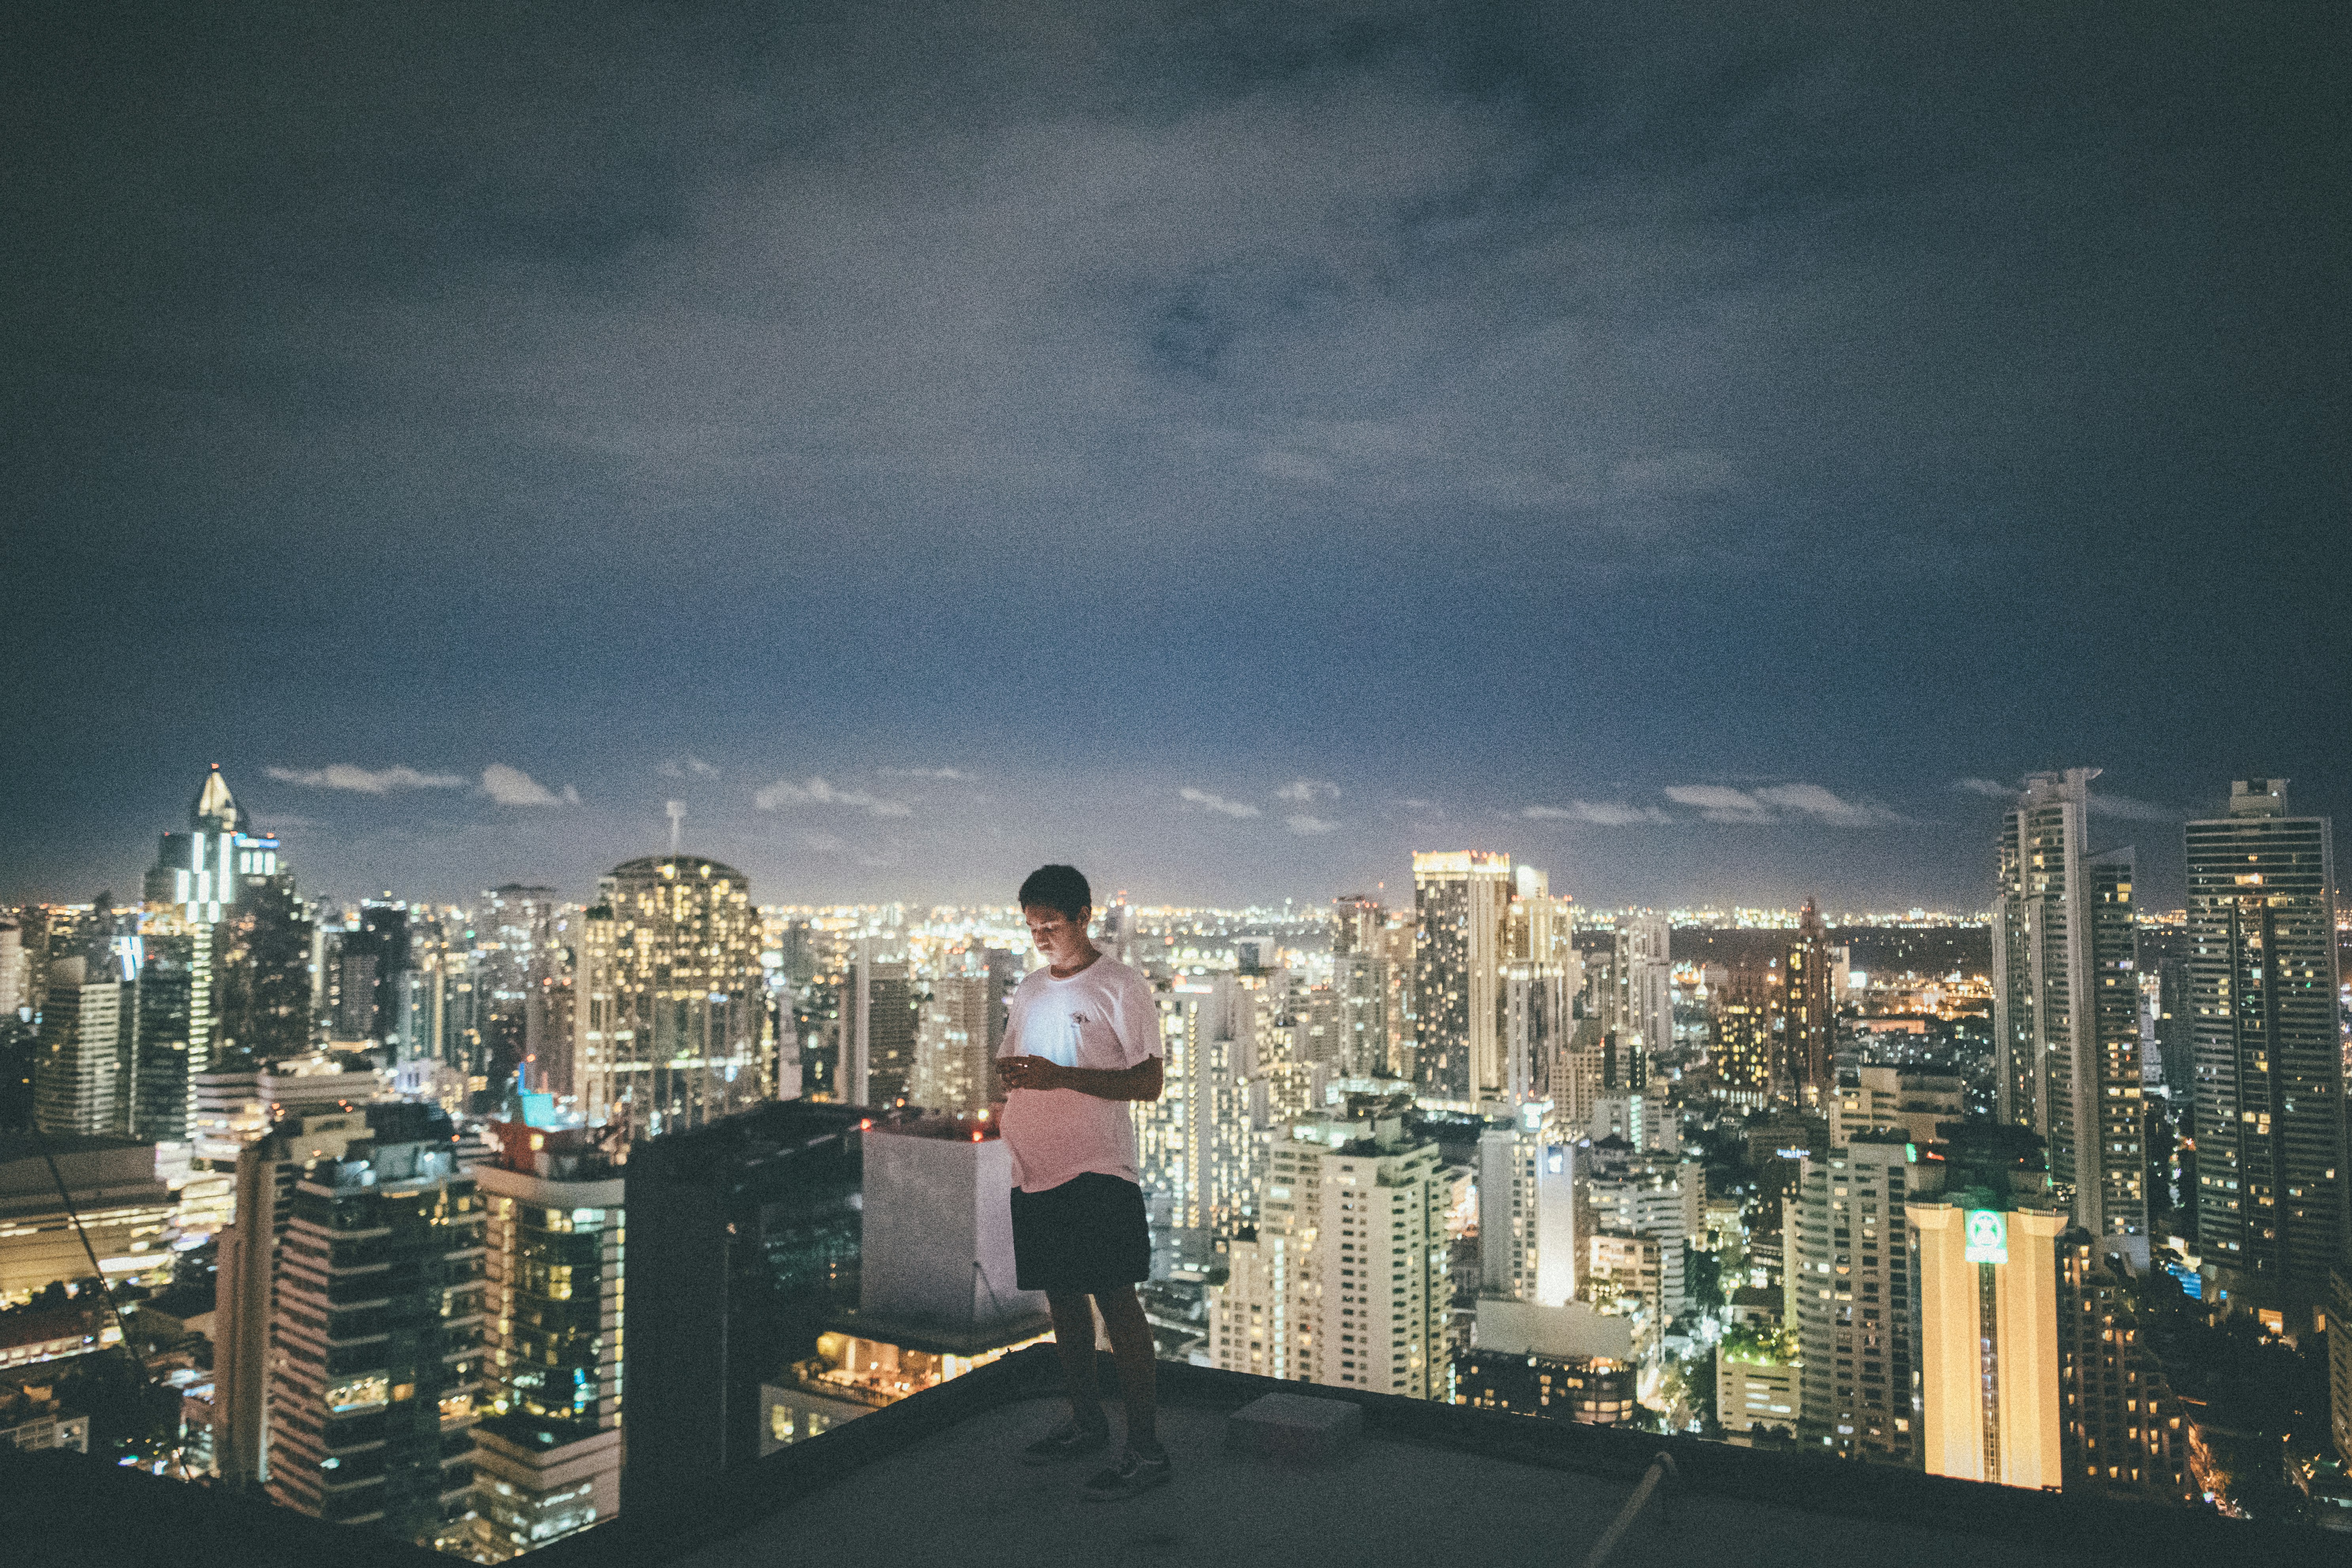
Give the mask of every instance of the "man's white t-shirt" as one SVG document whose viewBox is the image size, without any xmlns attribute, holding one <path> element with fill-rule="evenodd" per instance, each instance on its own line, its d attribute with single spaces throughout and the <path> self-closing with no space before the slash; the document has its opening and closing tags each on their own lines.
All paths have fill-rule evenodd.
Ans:
<svg viewBox="0 0 2352 1568">
<path fill-rule="evenodd" d="M 1150 984 L 1137 971 L 1105 955 L 1067 979 L 1055 979 L 1045 966 L 1029 973 L 1013 993 L 1000 1058 L 1028 1055 L 1081 1069 L 1120 1070 L 1162 1054 L 1159 1013 Z M 1001 1118 L 1001 1134 L 1010 1152 L 1014 1184 L 1027 1193 L 1044 1192 L 1090 1171 L 1139 1183 L 1136 1133 L 1129 1104 L 1068 1089 L 1010 1089 Z"/>
</svg>

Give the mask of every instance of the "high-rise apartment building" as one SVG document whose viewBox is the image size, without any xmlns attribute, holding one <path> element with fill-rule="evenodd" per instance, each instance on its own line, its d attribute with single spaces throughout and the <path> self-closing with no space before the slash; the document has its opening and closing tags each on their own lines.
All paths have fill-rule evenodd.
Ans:
<svg viewBox="0 0 2352 1568">
<path fill-rule="evenodd" d="M 438 1107 L 388 1104 L 366 1110 L 373 1138 L 338 1160 L 319 1160 L 295 1184 L 277 1270 L 274 1364 L 270 1388 L 268 1493 L 279 1505 L 339 1523 L 368 1524 L 428 1545 L 463 1519 L 470 1489 L 472 1434 L 481 1375 L 483 1215 L 474 1178 L 456 1165 L 452 1125 Z"/>
<path fill-rule="evenodd" d="M 1547 1135 L 1540 1119 L 1523 1117 L 1512 1126 L 1485 1130 L 1476 1146 L 1481 1297 L 1560 1307 L 1575 1298 L 1580 1281 L 1580 1160 L 1589 1152 L 1585 1145 Z"/>
<path fill-rule="evenodd" d="M 1838 999 L 1835 972 L 1826 930 L 1814 901 L 1809 897 L 1801 910 L 1798 938 L 1788 951 L 1782 993 L 1783 1025 L 1781 1039 L 1787 1083 L 1782 1091 L 1813 1108 L 1822 1105 L 1834 1090 L 1832 1059 L 1835 1044 L 1835 1012 Z"/>
<path fill-rule="evenodd" d="M 1164 1058 L 1161 1099 L 1137 1106 L 1139 1168 L 1146 1191 L 1166 1196 L 1169 1217 L 1165 1248 L 1173 1267 L 1193 1269 L 1210 1267 L 1221 1243 L 1251 1223 L 1255 1215 L 1270 1114 L 1265 1077 L 1260 1072 L 1259 1004 L 1267 988 L 1262 977 L 1220 973 L 1189 978 L 1160 994 Z"/>
<path fill-rule="evenodd" d="M 2088 785 L 2097 769 L 2032 775 L 2016 807 L 2005 815 L 1999 842 L 1999 892 L 1992 927 L 1997 1111 L 2004 1121 L 2033 1131 L 2047 1142 L 2053 1190 L 2070 1206 L 2076 1223 L 2146 1266 L 2147 1243 L 2145 1140 L 2138 1031 L 2132 856 L 2128 848 L 2095 854 L 2088 847 Z"/>
<path fill-rule="evenodd" d="M 1844 1456 L 1916 1466 L 1919 1451 L 1912 1405 L 1916 1326 L 1906 1208 L 1913 1184 L 1915 1150 L 1901 1132 L 1863 1131 L 1821 1156 L 1805 1158 L 1785 1234 L 1790 1300 L 1801 1353 L 1800 1437 Z"/>
<path fill-rule="evenodd" d="M 695 1127 L 766 1098 L 768 1011 L 760 952 L 761 929 L 741 872 L 699 857 L 673 856 L 631 860 L 601 880 L 597 902 L 583 915 L 575 984 L 576 1047 L 572 1060 L 583 1114 L 592 1126 L 623 1114 L 641 1135 Z"/>
<path fill-rule="evenodd" d="M 1582 1190 L 1591 1226 L 1588 1260 L 1598 1271 L 1612 1257 L 1624 1261 L 1604 1265 L 1622 1275 L 1634 1269 L 1644 1275 L 1654 1267 L 1655 1285 L 1637 1282 L 1645 1299 L 1641 1311 L 1646 1333 L 1654 1339 L 1688 1305 L 1685 1246 L 1704 1236 L 1705 1166 L 1616 1144 L 1588 1145 L 1589 1163 Z"/>
<path fill-rule="evenodd" d="M 1227 1281 L 1210 1289 L 1210 1352 L 1214 1365 L 1267 1376 L 1421 1398 L 1444 1398 L 1447 1359 L 1445 1331 L 1449 1295 L 1445 1214 L 1449 1184 L 1442 1176 L 1438 1146 L 1407 1139 L 1399 1106 L 1365 1107 L 1367 1115 L 1301 1119 L 1273 1147 L 1258 1226 L 1230 1242 Z"/>
<path fill-rule="evenodd" d="M 2329 1272 L 2352 1258 L 2352 1180 L 2348 1180 L 2344 1066 L 2339 1035 L 2331 826 L 2327 818 L 2288 816 L 2285 779 L 2258 778 L 2232 782 L 2227 816 L 2187 824 L 2189 948 L 2187 964 L 2195 1066 L 2197 1247 L 2232 1300 L 2306 1325 L 2326 1299 Z"/>
<path fill-rule="evenodd" d="M 1357 895 L 1335 900 L 1333 934 L 1332 1023 L 1335 1037 L 1329 1043 L 1328 1058 L 1345 1078 L 1385 1077 L 1390 1071 L 1391 985 L 1386 910 L 1376 900 Z"/>
<path fill-rule="evenodd" d="M 915 1064 L 918 1015 L 910 965 L 904 960 L 878 957 L 878 939 L 863 939 L 852 965 L 843 1015 L 847 1098 L 851 1103 L 887 1108 L 906 1103 Z"/>
<path fill-rule="evenodd" d="M 1006 1026 L 1005 997 L 1001 974 L 971 956 L 962 968 L 930 980 L 929 998 L 921 1003 L 909 1099 L 912 1103 L 927 1110 L 973 1115 L 987 1109 L 994 1098 L 993 1063 Z"/>
<path fill-rule="evenodd" d="M 1558 1091 L 1551 1083 L 1552 1070 L 1572 1038 L 1577 1026 L 1571 1015 L 1575 987 L 1571 976 L 1572 954 L 1569 963 L 1549 961 L 1512 961 L 1505 965 L 1501 982 L 1501 1043 L 1505 1058 L 1503 1100 L 1516 1108 L 1533 1100 L 1556 1099 Z"/>
<path fill-rule="evenodd" d="M 488 1561 L 502 1561 L 614 1516 L 621 1500 L 625 1207 L 623 1174 L 596 1130 L 541 1130 L 505 1121 L 492 1127 L 499 1142 L 494 1159 L 473 1166 L 486 1216 L 484 1395 L 474 1429 L 472 1545 Z"/>
<path fill-rule="evenodd" d="M 2058 1363 L 2063 1490 L 2133 1500 L 2193 1505 L 2199 1489 L 2188 1472 L 2188 1434 L 2182 1430 L 2182 1412 L 2162 1365 L 2147 1342 L 2134 1310 L 2135 1282 L 2087 1232 L 2071 1228 L 2058 1240 Z"/>
<path fill-rule="evenodd" d="M 264 1118 L 251 1139 L 234 1143 L 225 1158 L 233 1176 L 233 1221 L 217 1231 L 215 1329 L 214 1460 L 218 1474 L 234 1486 L 248 1486 L 268 1480 L 270 1401 L 278 1260 L 291 1215 L 292 1188 L 316 1165 L 346 1160 L 355 1146 L 364 1149 L 375 1137 L 365 1110 L 331 1103 Z"/>
<path fill-rule="evenodd" d="M 1762 984 L 1745 977 L 1727 981 L 1718 995 L 1711 996 L 1710 1066 L 1720 1093 L 1736 1103 L 1759 1109 L 1769 1097 L 1772 1082 L 1774 1058 L 1773 1020 Z"/>
<path fill-rule="evenodd" d="M 1509 855 L 1470 852 L 1416 852 L 1413 858 L 1416 909 L 1413 1001 L 1418 1080 L 1432 1097 L 1461 1103 L 1503 1100 L 1508 1084 L 1501 1037 L 1501 973 L 1507 947 L 1507 922 L 1515 882 Z"/>
</svg>

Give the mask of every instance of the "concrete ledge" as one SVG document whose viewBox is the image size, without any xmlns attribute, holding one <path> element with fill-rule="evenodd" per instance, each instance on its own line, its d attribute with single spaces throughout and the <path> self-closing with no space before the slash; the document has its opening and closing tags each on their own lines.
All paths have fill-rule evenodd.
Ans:
<svg viewBox="0 0 2352 1568">
<path fill-rule="evenodd" d="M 1363 1430 L 1363 1408 L 1355 1403 L 1273 1392 L 1244 1406 L 1226 1417 L 1227 1447 L 1289 1463 L 1316 1463 L 1337 1457 L 1356 1441 Z"/>
</svg>

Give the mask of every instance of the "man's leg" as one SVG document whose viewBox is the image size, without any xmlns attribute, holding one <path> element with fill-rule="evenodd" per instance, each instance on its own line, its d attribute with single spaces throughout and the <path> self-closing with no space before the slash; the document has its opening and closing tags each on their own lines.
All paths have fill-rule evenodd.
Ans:
<svg viewBox="0 0 2352 1568">
<path fill-rule="evenodd" d="M 1098 1431 L 1108 1425 L 1097 1394 L 1096 1330 L 1093 1304 L 1088 1295 L 1082 1292 L 1047 1291 L 1047 1300 L 1074 1423 L 1086 1431 Z M 1119 1363 L 1124 1381 L 1125 1363 Z"/>
<path fill-rule="evenodd" d="M 1115 1289 L 1097 1292 L 1095 1298 L 1111 1342 L 1124 1403 L 1129 1446 L 1148 1456 L 1156 1456 L 1160 1449 L 1156 1437 L 1156 1355 L 1150 1327 L 1133 1287 L 1122 1286 Z"/>
</svg>

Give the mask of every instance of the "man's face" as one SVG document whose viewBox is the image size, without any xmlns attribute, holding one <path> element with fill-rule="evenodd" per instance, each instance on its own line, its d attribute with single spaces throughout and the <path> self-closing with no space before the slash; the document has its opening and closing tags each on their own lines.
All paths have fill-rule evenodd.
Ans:
<svg viewBox="0 0 2352 1568">
<path fill-rule="evenodd" d="M 1091 912 L 1090 907 L 1079 910 L 1075 920 L 1050 906 L 1024 905 L 1024 913 L 1036 946 L 1053 966 L 1065 968 L 1082 961 L 1088 949 L 1087 930 Z"/>
</svg>

